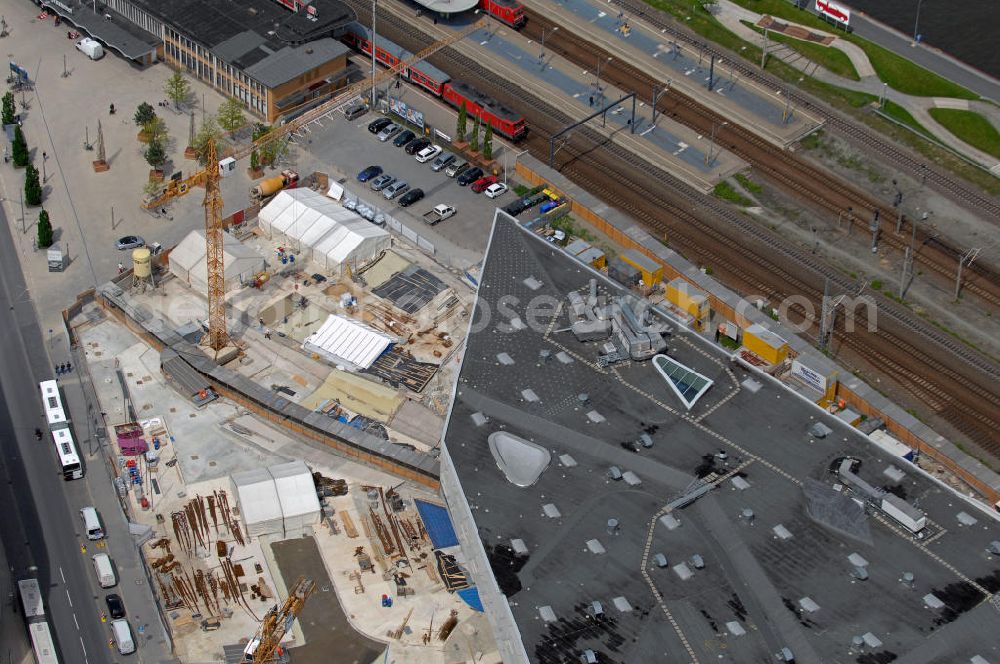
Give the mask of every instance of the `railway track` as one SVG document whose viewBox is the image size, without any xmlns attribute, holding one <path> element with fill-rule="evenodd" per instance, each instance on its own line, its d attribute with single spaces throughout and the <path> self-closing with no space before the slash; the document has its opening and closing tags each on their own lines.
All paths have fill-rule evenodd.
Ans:
<svg viewBox="0 0 1000 664">
<path fill-rule="evenodd" d="M 722 280 L 777 300 L 792 294 L 804 294 L 815 307 L 822 295 L 824 280 L 828 279 L 837 292 L 855 292 L 858 285 L 811 255 L 712 198 L 704 196 L 664 172 L 651 172 L 648 163 L 618 146 L 592 128 L 581 127 L 560 152 L 560 172 L 643 223 L 656 235 L 670 234 L 672 246 L 697 264 L 712 266 Z M 879 326 L 867 342 L 886 356 L 897 346 L 913 348 L 907 360 L 916 374 L 931 382 L 941 394 L 956 393 L 947 406 L 953 414 L 949 420 L 960 433 L 979 442 L 983 419 L 1000 424 L 1000 398 L 994 387 L 1000 379 L 1000 367 L 920 319 L 914 319 L 908 309 L 877 295 Z M 501 78 L 480 63 L 447 48 L 430 59 L 436 66 L 468 80 L 512 107 L 524 110 L 532 128 L 525 145 L 537 158 L 548 158 L 548 138 L 573 120 L 550 104 L 526 94 L 519 86 Z M 417 51 L 428 39 L 417 24 L 382 10 L 378 19 L 384 33 L 402 46 Z M 952 378 L 937 372 L 942 365 L 950 367 L 965 385 L 975 389 L 955 390 Z M 853 335 L 836 330 L 836 343 L 843 347 Z M 1000 448 L 989 451 L 1000 459 Z M 943 352 L 947 359 L 934 358 Z"/>
<path fill-rule="evenodd" d="M 670 37 L 696 47 L 703 47 L 708 54 L 723 58 L 744 78 L 751 79 L 772 89 L 781 90 L 798 105 L 823 118 L 829 127 L 855 142 L 871 149 L 888 161 L 917 179 L 926 176 L 926 184 L 938 192 L 966 205 L 969 209 L 987 215 L 995 222 L 1000 222 L 1000 205 L 996 198 L 986 196 L 946 173 L 935 168 L 925 159 L 914 155 L 890 141 L 844 117 L 786 82 L 762 71 L 733 52 L 725 51 L 716 45 L 708 43 L 698 35 L 680 26 L 670 15 L 651 7 L 642 0 L 609 0 L 610 4 L 616 5 L 628 13 L 642 17 L 644 21 Z"/>
<path fill-rule="evenodd" d="M 660 98 L 658 110 L 705 136 L 719 126 L 715 134 L 717 142 L 752 165 L 757 171 L 797 197 L 835 215 L 846 214 L 848 224 L 854 225 L 856 218 L 864 233 L 868 233 L 868 221 L 877 210 L 883 230 L 880 234 L 879 245 L 888 245 L 903 254 L 909 244 L 911 227 L 897 236 L 894 231 L 895 210 L 795 154 L 779 148 L 747 128 L 731 123 L 725 126 L 726 118 L 695 99 L 675 89 Z M 545 47 L 584 69 L 599 54 L 602 60 L 609 54 L 568 29 L 554 31 L 555 23 L 531 10 L 525 10 L 530 20 L 523 30 L 525 36 L 540 40 L 543 31 L 548 35 Z M 946 286 L 953 281 L 958 261 L 962 253 L 940 239 L 929 236 L 918 228 L 921 251 L 916 252 L 916 262 L 932 270 Z M 663 83 L 620 58 L 615 58 L 602 71 L 603 80 L 625 91 L 654 89 Z M 1000 310 L 1000 275 L 983 262 L 976 262 L 963 281 L 964 290 Z M 904 225 L 915 223 L 904 218 Z"/>
</svg>

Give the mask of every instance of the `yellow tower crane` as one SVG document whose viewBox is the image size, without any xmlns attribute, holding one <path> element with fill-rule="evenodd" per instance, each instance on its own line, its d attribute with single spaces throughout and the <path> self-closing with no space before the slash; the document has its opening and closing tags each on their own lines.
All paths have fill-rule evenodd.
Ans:
<svg viewBox="0 0 1000 664">
<path fill-rule="evenodd" d="M 306 600 L 315 589 L 315 583 L 300 576 L 295 583 L 289 590 L 288 596 L 280 607 L 276 604 L 266 613 L 258 629 L 247 645 L 244 651 L 244 661 L 248 663 L 263 664 L 273 661 L 281 640 L 291 628 L 295 620 L 299 616 Z"/>
<path fill-rule="evenodd" d="M 207 251 L 209 330 L 203 342 L 217 352 L 229 345 L 230 341 L 225 320 L 225 306 L 222 209 L 223 205 L 219 184 L 221 176 L 215 142 L 209 139 L 206 152 L 206 168 L 184 179 L 169 182 L 164 189 L 144 200 L 143 207 L 147 209 L 156 208 L 175 198 L 187 194 L 194 186 L 205 185 L 204 201 Z M 253 142 L 237 148 L 231 156 L 238 161 L 271 142 L 283 138 L 334 110 L 361 92 L 371 89 L 376 85 L 389 79 L 440 50 L 453 44 L 487 24 L 484 18 L 418 52 L 412 57 L 376 74 L 336 92 L 333 98 L 283 125 L 274 128 Z"/>
</svg>

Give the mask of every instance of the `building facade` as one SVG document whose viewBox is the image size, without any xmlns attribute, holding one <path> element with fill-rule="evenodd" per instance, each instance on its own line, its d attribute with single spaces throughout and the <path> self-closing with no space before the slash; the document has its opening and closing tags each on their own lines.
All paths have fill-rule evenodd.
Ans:
<svg viewBox="0 0 1000 664">
<path fill-rule="evenodd" d="M 91 4 L 43 0 L 45 5 L 119 53 L 145 66 L 159 59 L 243 103 L 250 114 L 270 124 L 314 104 L 348 82 L 348 48 L 336 40 L 347 24 L 356 19 L 353 11 L 335 0 L 313 0 L 307 5 L 301 0 L 242 0 L 238 3 L 227 0 L 209 3 L 199 0 L 102 0 L 98 21 L 88 21 Z M 155 45 L 138 58 L 124 45 L 123 28 Z"/>
</svg>

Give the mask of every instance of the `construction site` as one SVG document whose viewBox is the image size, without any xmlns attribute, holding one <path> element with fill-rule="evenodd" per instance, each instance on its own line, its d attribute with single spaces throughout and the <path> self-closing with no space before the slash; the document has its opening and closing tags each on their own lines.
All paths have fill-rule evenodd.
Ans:
<svg viewBox="0 0 1000 664">
<path fill-rule="evenodd" d="M 350 210 L 329 194 L 330 177 L 317 172 L 301 180 L 283 174 L 280 186 L 250 192 L 251 208 L 223 220 L 219 180 L 262 141 L 220 160 L 210 142 L 207 163 L 214 165 L 147 197 L 144 206 L 154 208 L 204 186 L 206 226 L 161 253 L 135 249 L 129 267 L 65 314 L 76 345 L 83 348 L 106 431 L 94 420 L 95 433 L 116 473 L 118 492 L 136 535 L 174 652 L 184 661 L 282 662 L 291 650 L 296 661 L 327 661 L 330 649 L 352 654 L 355 661 L 448 662 L 479 661 L 496 649 L 473 581 L 466 576 L 449 516 L 436 494 L 438 447 L 470 313 L 472 287 L 428 255 Z M 275 132 L 286 135 L 299 125 L 291 122 Z"/>
</svg>

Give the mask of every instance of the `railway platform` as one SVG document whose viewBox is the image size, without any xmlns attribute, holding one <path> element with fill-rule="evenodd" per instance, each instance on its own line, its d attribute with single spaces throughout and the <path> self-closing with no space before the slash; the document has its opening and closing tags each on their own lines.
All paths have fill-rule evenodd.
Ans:
<svg viewBox="0 0 1000 664">
<path fill-rule="evenodd" d="M 769 142 L 785 148 L 825 124 L 822 119 L 790 103 L 785 92 L 779 89 L 770 89 L 741 78 L 725 60 L 715 60 L 713 72 L 710 57 L 694 48 L 666 37 L 644 22 L 641 17 L 624 13 L 616 7 L 591 0 L 541 0 L 534 8 L 565 28 L 581 36 L 619 58 L 658 76 L 662 80 L 685 94 L 713 107 L 737 123 L 751 128 Z"/>
<path fill-rule="evenodd" d="M 554 102 L 575 120 L 582 120 L 603 106 L 623 97 L 628 93 L 599 81 L 596 72 L 583 71 L 550 52 L 543 52 L 540 45 L 507 27 L 492 23 L 487 27 L 476 31 L 453 48 L 493 70 L 503 72 L 505 77 L 526 92 L 550 103 Z M 702 135 L 662 115 L 657 115 L 654 124 L 649 99 L 643 100 L 641 91 L 636 104 L 635 133 L 630 132 L 631 100 L 610 107 L 604 119 L 596 118 L 587 124 L 590 128 L 605 131 L 612 141 L 638 155 L 652 166 L 669 172 L 699 191 L 708 192 L 719 182 L 746 167 L 745 162 L 713 142 L 711 137 Z M 429 20 L 420 28 L 438 40 L 448 35 L 446 26 L 431 24 Z M 387 10 L 411 20 L 404 9 L 386 5 Z"/>
</svg>

